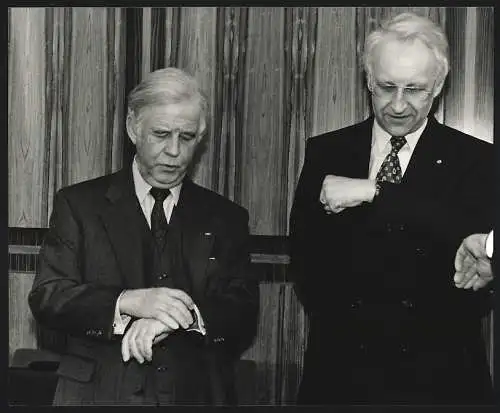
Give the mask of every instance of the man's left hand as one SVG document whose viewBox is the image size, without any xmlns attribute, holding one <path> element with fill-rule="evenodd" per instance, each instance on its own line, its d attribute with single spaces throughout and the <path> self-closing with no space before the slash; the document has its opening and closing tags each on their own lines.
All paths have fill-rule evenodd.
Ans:
<svg viewBox="0 0 500 413">
<path fill-rule="evenodd" d="M 145 360 L 150 361 L 152 360 L 152 346 L 166 337 L 173 330 L 156 319 L 142 318 L 134 321 L 122 339 L 122 344 L 121 348 L 123 361 L 127 362 L 132 357 L 142 364 Z"/>
<path fill-rule="evenodd" d="M 454 276 L 454 280 L 456 288 L 462 288 L 466 289 L 473 288 L 474 291 L 484 287 L 493 280 L 493 274 L 490 260 L 487 255 L 485 247 L 487 234 L 473 234 L 464 239 L 457 251 L 455 259 L 455 266 L 456 272 Z"/>
<path fill-rule="evenodd" d="M 338 213 L 347 208 L 357 206 L 364 202 L 372 202 L 375 192 L 375 181 L 367 179 L 363 179 L 351 178 L 333 175 L 328 175 L 324 178 L 319 200 L 324 206 L 326 213 Z"/>
</svg>

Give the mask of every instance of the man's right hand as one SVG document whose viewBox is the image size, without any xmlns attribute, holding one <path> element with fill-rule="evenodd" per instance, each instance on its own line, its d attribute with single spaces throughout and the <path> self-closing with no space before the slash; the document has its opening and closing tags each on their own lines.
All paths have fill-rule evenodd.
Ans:
<svg viewBox="0 0 500 413">
<path fill-rule="evenodd" d="M 119 306 L 119 310 L 121 314 L 127 314 L 134 317 L 141 318 L 153 318 L 161 322 L 166 326 L 173 330 L 177 329 L 181 326 L 186 329 L 194 321 L 190 311 L 194 308 L 194 303 L 190 296 L 181 290 L 163 287 L 155 288 L 128 290 L 125 291 L 120 299 Z"/>
</svg>

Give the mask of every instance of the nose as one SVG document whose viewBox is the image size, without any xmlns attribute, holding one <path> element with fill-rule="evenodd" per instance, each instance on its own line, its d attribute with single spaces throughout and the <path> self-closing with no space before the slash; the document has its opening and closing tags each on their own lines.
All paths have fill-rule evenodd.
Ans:
<svg viewBox="0 0 500 413">
<path fill-rule="evenodd" d="M 166 141 L 164 148 L 164 152 L 166 152 L 169 156 L 176 157 L 180 154 L 180 148 L 179 133 L 177 132 L 173 132 L 170 137 L 167 138 Z"/>
<path fill-rule="evenodd" d="M 394 113 L 402 113 L 406 109 L 407 103 L 404 97 L 404 89 L 402 88 L 398 88 L 395 94 L 393 94 L 391 102 L 391 107 Z"/>
</svg>

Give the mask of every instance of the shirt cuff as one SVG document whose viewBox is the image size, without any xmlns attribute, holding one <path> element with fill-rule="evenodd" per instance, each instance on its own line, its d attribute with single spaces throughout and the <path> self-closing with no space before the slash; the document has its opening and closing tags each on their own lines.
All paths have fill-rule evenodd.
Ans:
<svg viewBox="0 0 500 413">
<path fill-rule="evenodd" d="M 203 319 L 199 310 L 195 303 L 193 311 L 195 312 L 195 319 L 193 323 L 187 330 L 188 331 L 195 331 L 201 333 L 202 335 L 206 335 L 206 331 Z"/>
<path fill-rule="evenodd" d="M 487 237 L 486 240 L 486 254 L 490 260 L 493 256 L 493 249 L 494 251 L 493 242 L 493 230 L 489 232 Z"/>
<path fill-rule="evenodd" d="M 124 315 L 120 314 L 119 309 L 119 302 L 121 298 L 125 291 L 123 291 L 119 296 L 116 303 L 115 308 L 115 312 L 113 324 L 113 334 L 118 335 L 123 335 L 126 328 L 131 319 L 132 318 L 128 315 Z"/>
</svg>

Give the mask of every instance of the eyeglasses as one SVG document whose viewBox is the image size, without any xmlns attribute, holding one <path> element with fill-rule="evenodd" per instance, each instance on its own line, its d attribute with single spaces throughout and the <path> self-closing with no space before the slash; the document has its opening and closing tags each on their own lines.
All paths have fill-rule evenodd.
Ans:
<svg viewBox="0 0 500 413">
<path fill-rule="evenodd" d="M 402 89 L 402 95 L 406 100 L 417 101 L 425 100 L 427 98 L 431 95 L 432 91 L 428 89 L 419 87 L 400 87 L 393 84 L 382 83 L 375 81 L 374 84 L 374 93 L 379 96 L 385 98 L 393 98 L 397 94 L 399 89 Z"/>
</svg>

